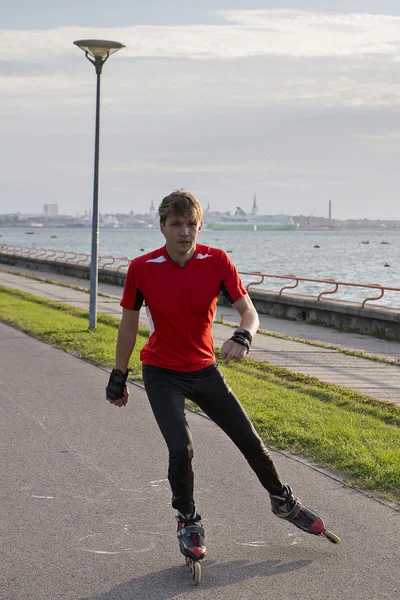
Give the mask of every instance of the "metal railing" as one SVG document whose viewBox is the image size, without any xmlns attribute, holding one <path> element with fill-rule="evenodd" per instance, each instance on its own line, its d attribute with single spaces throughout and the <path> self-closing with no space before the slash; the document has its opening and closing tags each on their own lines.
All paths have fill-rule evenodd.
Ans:
<svg viewBox="0 0 400 600">
<path fill-rule="evenodd" d="M 369 284 L 339 281 L 329 278 L 322 279 L 306 277 L 301 277 L 291 274 L 285 275 L 267 274 L 256 271 L 245 272 L 240 270 L 239 274 L 247 277 L 254 276 L 259 277 L 259 281 L 250 281 L 245 288 L 249 290 L 251 286 L 262 285 L 267 278 L 291 280 L 295 283 L 292 285 L 285 285 L 279 290 L 278 295 L 282 295 L 285 290 L 291 290 L 297 288 L 300 282 L 310 282 L 318 284 L 326 284 L 333 285 L 334 289 L 321 291 L 316 298 L 319 302 L 322 296 L 336 294 L 341 286 L 352 288 L 362 288 L 371 289 L 379 291 L 379 295 L 367 297 L 361 302 L 361 308 L 364 308 L 367 302 L 380 300 L 384 295 L 385 291 L 396 292 L 400 292 L 400 288 L 391 287 L 384 285 L 371 283 Z M 69 251 L 58 249 L 50 249 L 31 247 L 26 247 L 21 245 L 0 243 L 0 253 L 13 256 L 26 257 L 47 261 L 58 262 L 73 265 L 90 265 L 90 254 L 79 252 Z M 127 257 L 118 257 L 99 255 L 98 260 L 99 269 L 106 269 L 121 272 L 126 272 L 131 259 Z"/>
<path fill-rule="evenodd" d="M 0 253 L 16 256 L 33 258 L 48 261 L 57 262 L 74 265 L 90 265 L 91 255 L 87 253 L 70 251 L 59 249 L 50 249 L 31 247 L 27 247 L 15 244 L 10 244 L 0 243 Z M 107 267 L 111 270 L 122 271 L 126 271 L 129 265 L 131 259 L 127 257 L 115 257 L 98 255 L 98 262 L 99 268 L 103 269 Z"/>
<path fill-rule="evenodd" d="M 320 292 L 317 298 L 319 302 L 322 296 L 334 294 L 339 291 L 339 286 L 343 286 L 379 290 L 380 292 L 379 296 L 368 297 L 363 300 L 361 304 L 361 308 L 365 307 L 366 302 L 380 300 L 386 291 L 400 292 L 400 288 L 396 288 L 378 284 L 369 284 L 349 282 L 339 281 L 330 278 L 324 279 L 301 277 L 292 274 L 288 275 L 265 274 L 257 271 L 251 272 L 245 272 L 239 271 L 240 275 L 261 277 L 259 281 L 253 281 L 247 284 L 246 288 L 247 292 L 251 286 L 264 284 L 265 278 L 286 279 L 294 281 L 294 285 L 285 285 L 279 290 L 278 295 L 282 295 L 283 291 L 296 288 L 300 282 L 311 282 L 319 284 L 330 284 L 335 286 L 333 290 L 327 290 Z"/>
</svg>

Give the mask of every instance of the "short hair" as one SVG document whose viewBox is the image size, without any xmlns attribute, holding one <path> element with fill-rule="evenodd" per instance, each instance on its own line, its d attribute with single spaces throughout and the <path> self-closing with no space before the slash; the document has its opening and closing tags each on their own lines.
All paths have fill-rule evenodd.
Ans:
<svg viewBox="0 0 400 600">
<path fill-rule="evenodd" d="M 175 191 L 163 198 L 160 204 L 158 210 L 160 221 L 160 223 L 164 224 L 170 215 L 175 215 L 181 217 L 185 217 L 188 215 L 192 216 L 195 221 L 199 223 L 202 219 L 203 211 L 199 202 L 192 192 L 183 188 Z"/>
</svg>

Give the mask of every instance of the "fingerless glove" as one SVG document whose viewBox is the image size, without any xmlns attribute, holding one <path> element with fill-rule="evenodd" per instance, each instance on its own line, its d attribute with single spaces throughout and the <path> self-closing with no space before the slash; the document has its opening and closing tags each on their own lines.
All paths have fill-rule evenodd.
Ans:
<svg viewBox="0 0 400 600">
<path fill-rule="evenodd" d="M 123 398 L 127 379 L 129 371 L 128 369 L 125 373 L 118 369 L 113 369 L 110 375 L 108 384 L 106 388 L 106 392 L 107 398 L 114 401 L 119 400 Z"/>
</svg>

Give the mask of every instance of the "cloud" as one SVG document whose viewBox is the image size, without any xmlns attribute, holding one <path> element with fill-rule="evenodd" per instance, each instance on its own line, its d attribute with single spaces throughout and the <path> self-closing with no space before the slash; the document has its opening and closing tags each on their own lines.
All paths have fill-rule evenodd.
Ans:
<svg viewBox="0 0 400 600">
<path fill-rule="evenodd" d="M 127 45 L 104 68 L 104 85 L 112 82 L 103 98 L 103 103 L 117 105 L 119 111 L 140 110 L 144 113 L 177 113 L 197 107 L 202 111 L 206 106 L 223 107 L 261 106 L 335 107 L 390 106 L 399 104 L 400 90 L 397 74 L 399 69 L 400 17 L 362 14 L 325 14 L 312 12 L 281 10 L 237 10 L 217 12 L 226 21 L 220 25 L 154 26 L 139 26 L 112 28 L 63 27 L 37 31 L 0 30 L 2 41 L 0 88 L 4 109 L 15 114 L 22 109 L 33 113 L 81 110 L 84 104 L 90 109 L 93 101 L 93 67 L 87 63 L 81 50 L 73 45 L 74 40 L 84 38 L 115 39 Z"/>
<path fill-rule="evenodd" d="M 208 191 L 211 202 L 229 207 L 260 190 L 260 200 L 285 206 L 285 211 L 310 210 L 329 192 L 344 213 L 358 201 L 361 213 L 383 211 L 385 203 L 398 209 L 396 185 L 390 183 L 396 170 L 395 158 L 399 132 L 393 128 L 400 100 L 399 58 L 400 18 L 382 15 L 350 14 L 323 14 L 301 11 L 220 11 L 223 23 L 211 26 L 143 26 L 112 28 L 63 27 L 38 31 L 0 30 L 3 42 L 0 63 L 0 92 L 2 99 L 0 130 L 7 148 L 0 170 L 4 186 L 3 197 L 19 206 L 55 200 L 69 210 L 78 210 L 91 197 L 95 94 L 95 71 L 72 41 L 82 38 L 114 39 L 127 45 L 105 65 L 102 83 L 101 152 L 102 194 L 112 205 L 115 188 L 120 208 L 146 196 L 150 188 L 160 196 L 163 189 L 185 186 Z"/>
<path fill-rule="evenodd" d="M 265 32 L 265 53 L 287 56 L 318 57 L 358 56 L 375 54 L 382 55 L 397 55 L 400 47 L 400 17 L 386 15 L 325 13 L 291 10 L 234 10 L 217 12 L 229 22 L 233 22 L 243 30 L 252 32 L 261 31 Z"/>
<path fill-rule="evenodd" d="M 348 186 L 348 181 L 328 180 L 320 177 L 326 174 L 322 171 L 292 168 L 290 174 L 280 166 L 266 161 L 244 161 L 240 163 L 232 163 L 196 164 L 188 165 L 182 164 L 182 158 L 175 163 L 171 163 L 148 161 L 136 161 L 129 164 L 114 165 L 105 168 L 104 172 L 117 175 L 121 174 L 144 173 L 169 174 L 183 175 L 185 174 L 226 175 L 237 177 L 250 175 L 263 177 L 262 188 L 273 188 L 294 189 L 311 188 L 316 186 L 335 187 L 344 187 Z M 283 179 L 271 179 L 271 173 L 279 174 Z M 306 175 L 314 177 L 305 180 Z"/>
<path fill-rule="evenodd" d="M 297 189 L 317 187 L 345 187 L 349 185 L 349 182 L 343 181 L 339 181 L 331 180 L 323 181 L 315 179 L 314 180 L 292 181 L 266 181 L 262 186 L 267 188 L 271 187 L 293 189 Z"/>
<path fill-rule="evenodd" d="M 400 17 L 383 15 L 353 14 L 331 14 L 286 10 L 238 10 L 234 11 L 218 11 L 218 15 L 227 21 L 222 25 L 148 26 L 138 26 L 114 28 L 66 27 L 36 31 L 2 30 L 2 61 L 54 61 L 72 56 L 79 50 L 71 44 L 76 39 L 115 39 L 127 45 L 120 53 L 125 58 L 153 58 L 228 59 L 261 56 L 307 57 L 311 58 L 377 55 L 388 55 L 397 56 L 400 46 Z"/>
<path fill-rule="evenodd" d="M 111 173 L 127 173 L 144 172 L 167 173 L 175 173 L 179 174 L 190 173 L 229 174 L 248 174 L 266 171 L 267 166 L 267 162 L 257 162 L 237 164 L 218 164 L 220 163 L 208 164 L 182 165 L 181 162 L 174 164 L 157 163 L 149 161 L 139 161 L 126 165 L 120 165 L 111 167 L 106 170 Z"/>
<path fill-rule="evenodd" d="M 400 141 L 400 131 L 393 131 L 391 132 L 382 133 L 368 134 L 357 134 L 352 137 L 363 140 L 382 141 Z"/>
</svg>

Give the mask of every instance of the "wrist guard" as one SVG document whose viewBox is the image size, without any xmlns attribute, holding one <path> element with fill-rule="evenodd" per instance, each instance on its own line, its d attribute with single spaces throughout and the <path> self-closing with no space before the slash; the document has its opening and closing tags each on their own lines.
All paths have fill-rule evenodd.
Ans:
<svg viewBox="0 0 400 600">
<path fill-rule="evenodd" d="M 232 337 L 230 339 L 239 344 L 247 348 L 247 352 L 248 354 L 250 349 L 252 340 L 252 336 L 249 331 L 248 331 L 244 329 L 236 329 Z"/>
<path fill-rule="evenodd" d="M 106 395 L 109 399 L 114 401 L 122 399 L 124 396 L 124 392 L 129 371 L 128 368 L 125 374 L 121 370 L 113 369 L 110 375 L 108 384 L 106 388 Z"/>
</svg>

